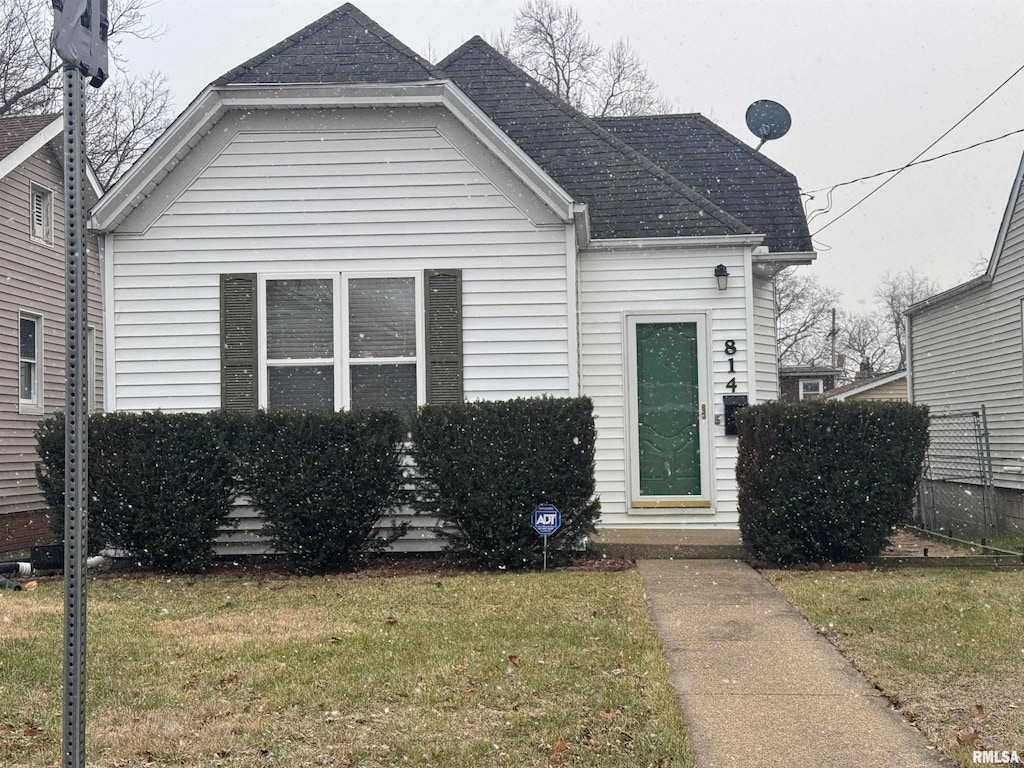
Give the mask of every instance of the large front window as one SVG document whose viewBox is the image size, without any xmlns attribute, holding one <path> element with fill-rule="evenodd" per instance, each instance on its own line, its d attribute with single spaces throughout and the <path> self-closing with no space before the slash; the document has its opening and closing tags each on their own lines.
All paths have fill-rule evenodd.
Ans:
<svg viewBox="0 0 1024 768">
<path fill-rule="evenodd" d="M 421 348 L 418 319 L 421 315 L 417 276 L 409 275 L 359 275 L 319 276 L 303 277 L 266 277 L 263 282 L 264 367 L 261 405 L 271 409 L 299 409 L 324 410 L 387 407 L 409 416 L 422 399 L 419 358 Z"/>
</svg>

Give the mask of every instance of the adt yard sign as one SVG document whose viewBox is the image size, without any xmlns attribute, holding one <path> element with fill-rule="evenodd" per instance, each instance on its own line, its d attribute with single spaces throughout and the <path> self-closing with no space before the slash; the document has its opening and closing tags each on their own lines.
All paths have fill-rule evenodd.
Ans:
<svg viewBox="0 0 1024 768">
<path fill-rule="evenodd" d="M 552 505 L 548 504 L 539 505 L 533 512 L 532 517 L 532 526 L 538 534 L 546 537 L 554 533 L 560 526 L 560 513 L 558 509 Z"/>
</svg>

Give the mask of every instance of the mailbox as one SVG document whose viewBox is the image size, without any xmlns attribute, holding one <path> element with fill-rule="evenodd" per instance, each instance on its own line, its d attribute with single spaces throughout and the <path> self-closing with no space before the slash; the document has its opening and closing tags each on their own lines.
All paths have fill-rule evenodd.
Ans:
<svg viewBox="0 0 1024 768">
<path fill-rule="evenodd" d="M 725 435 L 734 435 L 738 434 L 736 422 L 736 414 L 739 409 L 749 406 L 748 395 L 727 395 L 723 397 L 724 411 Z"/>
</svg>

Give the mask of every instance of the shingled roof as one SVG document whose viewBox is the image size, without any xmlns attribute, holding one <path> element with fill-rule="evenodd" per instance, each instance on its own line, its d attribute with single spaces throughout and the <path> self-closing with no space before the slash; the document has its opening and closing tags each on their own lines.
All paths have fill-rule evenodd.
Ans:
<svg viewBox="0 0 1024 768">
<path fill-rule="evenodd" d="M 432 65 L 409 48 L 350 3 L 346 3 L 294 34 L 214 81 L 214 86 L 256 84 L 387 83 L 420 82 L 436 78 Z"/>
<path fill-rule="evenodd" d="M 0 161 L 10 155 L 27 141 L 58 119 L 60 115 L 52 114 L 48 115 L 33 115 L 6 117 L 0 118 Z"/>
<path fill-rule="evenodd" d="M 801 203 L 798 183 L 794 175 L 699 113 L 634 117 L 598 118 L 598 123 L 702 195 L 708 198 L 766 237 L 765 243 L 772 252 L 806 252 L 814 250 Z"/>
<path fill-rule="evenodd" d="M 588 203 L 592 237 L 600 239 L 690 236 L 719 236 L 766 233 L 772 251 L 811 251 L 794 177 L 697 114 L 621 121 L 595 121 L 565 103 L 476 36 L 435 66 L 422 58 L 348 2 L 213 82 L 214 86 L 297 84 L 403 83 L 450 79 L 504 132 L 578 202 Z M 673 130 L 694 135 L 670 136 Z"/>
<path fill-rule="evenodd" d="M 544 88 L 481 39 L 475 36 L 438 64 L 438 68 L 460 87 L 489 117 L 575 199 L 589 204 L 592 235 L 596 238 L 622 238 L 733 235 L 753 232 L 748 226 L 697 193 Z"/>
</svg>

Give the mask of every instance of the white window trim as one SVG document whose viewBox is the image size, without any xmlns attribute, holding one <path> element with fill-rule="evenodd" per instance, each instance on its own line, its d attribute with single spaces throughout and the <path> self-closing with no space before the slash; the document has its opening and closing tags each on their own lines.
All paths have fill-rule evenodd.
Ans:
<svg viewBox="0 0 1024 768">
<path fill-rule="evenodd" d="M 43 317 L 34 313 L 19 310 L 18 315 L 18 381 L 19 413 L 29 415 L 39 415 L 44 414 L 43 338 L 44 326 Z M 20 333 L 20 327 L 23 319 L 32 319 L 36 325 L 35 342 L 36 340 L 35 361 L 24 360 L 21 356 Z M 35 397 L 30 400 L 21 399 L 21 362 L 31 362 L 35 365 Z"/>
<path fill-rule="evenodd" d="M 807 396 L 812 395 L 820 395 L 824 393 L 824 384 L 823 379 L 800 379 L 798 383 L 799 385 L 799 399 L 802 400 L 807 399 Z M 817 383 L 818 387 L 817 391 L 805 393 L 804 387 L 805 383 L 810 383 L 812 382 Z"/>
<path fill-rule="evenodd" d="M 413 271 L 393 272 L 373 272 L 347 272 L 342 274 L 341 329 L 342 349 L 341 364 L 345 385 L 342 389 L 340 401 L 342 409 L 351 410 L 351 381 L 349 370 L 354 365 L 416 364 L 417 406 L 424 404 L 426 397 L 425 333 L 423 318 L 423 296 L 422 273 Z M 400 357 L 378 358 L 352 358 L 350 354 L 349 341 L 349 281 L 353 279 L 373 279 L 376 278 L 413 278 L 414 284 L 416 343 L 416 358 Z"/>
<path fill-rule="evenodd" d="M 259 408 L 268 409 L 269 387 L 268 368 L 274 366 L 285 366 L 292 367 L 333 365 L 334 374 L 334 404 L 336 411 L 340 400 L 340 361 L 339 354 L 340 322 L 338 307 L 338 297 L 340 277 L 337 273 L 314 272 L 306 273 L 289 272 L 277 274 L 271 273 L 258 275 L 257 347 L 258 351 L 258 380 Z M 267 361 L 267 327 L 266 286 L 268 281 L 290 280 L 314 280 L 312 279 L 332 280 L 333 313 L 332 346 L 335 355 L 331 358 L 316 358 L 282 361 Z"/>
<path fill-rule="evenodd" d="M 626 467 L 628 477 L 629 509 L 630 514 L 662 514 L 669 513 L 700 514 L 714 513 L 714 499 L 715 489 L 712 483 L 712 445 L 709 413 L 711 409 L 710 360 L 708 353 L 710 320 L 706 313 L 626 313 L 624 317 L 626 390 L 626 411 L 628 445 Z M 677 496 L 663 496 L 641 495 L 639 485 L 639 436 L 637 403 L 636 325 L 648 323 L 695 323 L 697 327 L 698 395 L 704 417 L 699 419 L 699 432 L 701 463 L 701 493 L 697 495 Z M 643 503 L 650 506 L 636 506 Z"/>
<path fill-rule="evenodd" d="M 352 364 L 416 364 L 417 406 L 424 404 L 426 400 L 425 327 L 423 316 L 424 308 L 422 271 L 358 271 L 341 273 L 307 272 L 259 273 L 257 283 L 258 406 L 262 409 L 268 408 L 268 367 L 275 365 L 301 366 L 334 365 L 334 409 L 350 410 L 351 392 L 349 369 Z M 352 359 L 349 351 L 348 280 L 363 278 L 414 278 L 416 335 L 416 358 L 394 358 Z M 329 279 L 333 281 L 333 341 L 334 357 L 291 361 L 267 361 L 267 339 L 266 285 L 269 280 Z"/>
<path fill-rule="evenodd" d="M 31 182 L 30 186 L 29 205 L 29 233 L 31 241 L 49 246 L 54 246 L 54 204 L 55 198 L 54 191 L 41 185 Z M 48 200 L 48 221 L 44 222 L 45 231 L 41 236 L 36 232 L 34 212 L 35 208 L 35 198 L 37 194 L 45 195 L 44 200 Z"/>
</svg>

